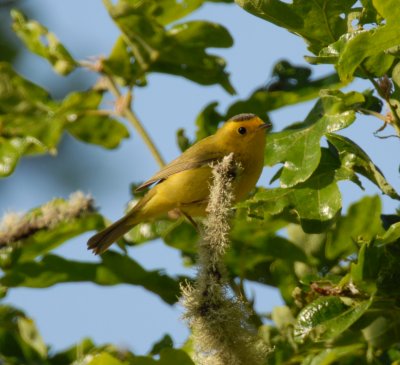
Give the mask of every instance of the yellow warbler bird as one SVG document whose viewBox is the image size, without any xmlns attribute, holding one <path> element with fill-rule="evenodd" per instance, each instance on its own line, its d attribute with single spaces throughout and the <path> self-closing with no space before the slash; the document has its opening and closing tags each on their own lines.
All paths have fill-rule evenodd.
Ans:
<svg viewBox="0 0 400 365">
<path fill-rule="evenodd" d="M 265 136 L 265 131 L 270 125 L 263 122 L 260 118 L 253 114 L 240 114 L 230 119 L 214 134 L 199 141 L 188 149 L 180 156 L 164 167 L 136 190 L 141 190 L 151 185 L 156 184 L 125 216 L 89 239 L 88 246 L 95 254 L 100 254 L 107 250 L 110 245 L 140 222 L 146 221 L 167 213 L 172 210 L 178 209 L 183 213 L 192 217 L 205 215 L 209 194 L 209 187 L 212 175 L 211 164 L 223 159 L 223 157 L 232 153 L 235 162 L 241 164 L 241 173 L 234 177 L 234 192 L 235 202 L 244 199 L 255 186 L 262 171 L 264 158 Z"/>
</svg>

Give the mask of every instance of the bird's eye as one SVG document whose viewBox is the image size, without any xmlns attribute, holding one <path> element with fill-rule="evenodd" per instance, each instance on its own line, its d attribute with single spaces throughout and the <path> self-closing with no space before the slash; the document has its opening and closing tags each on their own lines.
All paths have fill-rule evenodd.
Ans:
<svg viewBox="0 0 400 365">
<path fill-rule="evenodd" d="M 239 127 L 238 129 L 238 133 L 244 135 L 247 131 L 245 127 Z"/>
</svg>

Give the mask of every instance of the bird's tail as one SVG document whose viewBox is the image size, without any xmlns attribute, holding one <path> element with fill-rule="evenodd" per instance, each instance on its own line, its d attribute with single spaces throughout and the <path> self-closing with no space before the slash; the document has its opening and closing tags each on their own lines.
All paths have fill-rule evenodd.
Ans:
<svg viewBox="0 0 400 365">
<path fill-rule="evenodd" d="M 88 249 L 92 250 L 96 255 L 101 254 L 107 250 L 111 245 L 113 243 L 135 226 L 136 222 L 132 218 L 134 217 L 130 214 L 120 219 L 101 231 L 90 238 L 88 242 Z"/>
</svg>

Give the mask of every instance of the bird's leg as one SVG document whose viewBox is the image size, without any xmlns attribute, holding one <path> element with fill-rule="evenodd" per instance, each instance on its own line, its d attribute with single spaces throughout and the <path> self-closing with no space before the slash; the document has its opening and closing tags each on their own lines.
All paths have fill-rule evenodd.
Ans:
<svg viewBox="0 0 400 365">
<path fill-rule="evenodd" d="M 192 225 L 200 235 L 201 231 L 200 233 L 200 228 L 199 226 L 194 220 L 191 216 L 183 211 L 180 211 Z"/>
</svg>

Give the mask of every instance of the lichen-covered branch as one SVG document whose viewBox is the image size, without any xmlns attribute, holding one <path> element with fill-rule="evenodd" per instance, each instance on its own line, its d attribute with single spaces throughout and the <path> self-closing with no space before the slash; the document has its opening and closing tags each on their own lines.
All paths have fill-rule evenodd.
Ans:
<svg viewBox="0 0 400 365">
<path fill-rule="evenodd" d="M 94 212 L 93 199 L 79 191 L 70 195 L 69 200 L 60 204 L 59 199 L 55 199 L 26 214 L 11 213 L 5 214 L 3 218 L 0 222 L 0 248 L 9 245 L 11 245 L 43 229 L 48 229 L 54 227 L 61 222 L 76 218 L 87 212 Z"/>
<path fill-rule="evenodd" d="M 264 364 L 268 350 L 257 334 L 256 330 L 249 322 L 250 312 L 249 308 L 242 298 L 234 295 L 229 288 L 229 283 L 223 261 L 224 255 L 229 245 L 229 235 L 230 227 L 229 222 L 231 209 L 234 198 L 233 191 L 234 177 L 240 175 L 235 172 L 241 167 L 235 163 L 233 154 L 229 154 L 219 163 L 213 166 L 213 182 L 210 188 L 210 199 L 207 209 L 208 215 L 204 228 L 203 236 L 199 247 L 198 270 L 197 280 L 193 286 L 188 284 L 182 285 L 182 303 L 186 310 L 184 317 L 192 330 L 195 342 L 197 356 L 196 360 L 199 364 L 216 365 L 253 365 Z"/>
</svg>

